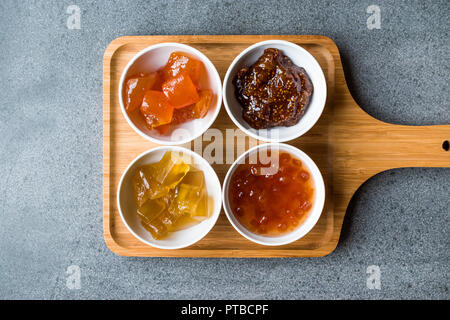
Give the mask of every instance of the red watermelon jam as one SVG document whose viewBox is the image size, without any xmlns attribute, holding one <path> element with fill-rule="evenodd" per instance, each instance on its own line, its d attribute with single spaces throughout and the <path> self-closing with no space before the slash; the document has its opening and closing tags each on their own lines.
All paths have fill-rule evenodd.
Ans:
<svg viewBox="0 0 450 320">
<path fill-rule="evenodd" d="M 253 233 L 268 236 L 279 236 L 291 232 L 301 225 L 308 215 L 312 207 L 314 199 L 314 183 L 309 171 L 300 160 L 285 152 L 279 152 L 278 164 L 270 174 L 261 174 L 263 168 L 268 168 L 268 164 L 262 164 L 259 157 L 255 164 L 240 164 L 231 177 L 229 189 L 229 198 L 230 206 L 235 216 L 242 225 Z"/>
</svg>

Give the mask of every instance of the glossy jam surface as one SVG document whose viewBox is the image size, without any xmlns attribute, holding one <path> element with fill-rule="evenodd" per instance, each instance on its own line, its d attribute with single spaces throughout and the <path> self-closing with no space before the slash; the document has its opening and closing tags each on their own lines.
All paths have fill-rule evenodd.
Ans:
<svg viewBox="0 0 450 320">
<path fill-rule="evenodd" d="M 161 69 L 162 76 L 164 80 L 168 80 L 172 78 L 177 76 L 180 72 L 187 72 L 195 85 L 198 87 L 200 84 L 201 78 L 204 71 L 204 67 L 201 61 L 191 58 L 188 54 L 181 52 L 173 52 L 170 56 L 168 61 L 166 65 Z"/>
<path fill-rule="evenodd" d="M 123 93 L 125 107 L 127 111 L 131 111 L 135 110 L 140 107 L 146 91 L 151 89 L 155 85 L 157 78 L 157 73 L 152 73 L 148 75 L 142 73 L 137 76 L 128 78 L 125 83 L 124 94 Z"/>
<path fill-rule="evenodd" d="M 147 127 L 151 128 L 150 129 L 171 123 L 173 115 L 174 108 L 170 105 L 162 92 L 154 90 L 148 90 L 145 94 L 142 103 L 140 107 L 140 111 L 141 115 L 145 118 Z"/>
<path fill-rule="evenodd" d="M 261 129 L 279 126 L 292 126 L 298 123 L 298 122 L 304 114 L 310 102 L 313 91 L 313 85 L 304 69 L 294 64 L 282 51 L 273 48 L 269 48 L 264 51 L 262 56 L 252 65 L 239 70 L 233 81 L 235 86 L 235 94 L 242 108 L 242 115 L 244 119 L 252 128 Z"/>
<path fill-rule="evenodd" d="M 173 52 L 170 56 L 165 66 L 155 72 L 148 74 L 140 73 L 134 76 L 128 77 L 125 81 L 122 94 L 125 108 L 131 118 L 138 116 L 143 117 L 145 121 L 145 125 L 151 130 L 157 130 L 160 134 L 164 134 L 170 130 L 175 125 L 188 121 L 205 117 L 208 111 L 212 101 L 213 93 L 210 89 L 205 87 L 207 77 L 205 69 L 202 62 L 182 52 Z"/>
<path fill-rule="evenodd" d="M 211 90 L 202 90 L 199 94 L 199 100 L 197 103 L 185 107 L 180 109 L 175 109 L 173 114 L 172 123 L 174 125 L 188 121 L 192 119 L 203 118 L 207 113 L 212 100 L 213 94 Z"/>
<path fill-rule="evenodd" d="M 186 72 L 181 72 L 174 77 L 170 79 L 163 83 L 162 87 L 162 91 L 167 98 L 168 103 L 174 107 L 174 108 L 179 109 L 197 103 L 200 99 L 196 88 L 188 73 Z"/>
<path fill-rule="evenodd" d="M 212 211 L 209 202 L 203 172 L 198 170 L 187 164 L 177 154 L 167 151 L 159 162 L 142 166 L 135 173 L 132 180 L 137 210 L 137 214 L 144 228 L 156 239 L 163 239 L 171 232 L 183 229 L 193 225 L 209 217 Z"/>
<path fill-rule="evenodd" d="M 233 213 L 240 223 L 251 232 L 262 235 L 275 236 L 285 234 L 294 230 L 302 224 L 308 215 L 312 207 L 314 199 L 314 183 L 309 171 L 300 160 L 285 152 L 281 152 L 277 155 L 278 163 L 271 164 L 275 170 L 263 171 L 269 165 L 263 164 L 258 160 L 256 164 L 240 164 L 231 177 L 229 188 L 229 202 Z M 263 174 L 267 171 L 271 174 Z"/>
</svg>

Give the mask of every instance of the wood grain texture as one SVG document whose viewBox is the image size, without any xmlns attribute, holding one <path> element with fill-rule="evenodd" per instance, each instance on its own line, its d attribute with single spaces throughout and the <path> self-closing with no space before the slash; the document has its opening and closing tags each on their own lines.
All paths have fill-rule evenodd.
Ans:
<svg viewBox="0 0 450 320">
<path fill-rule="evenodd" d="M 375 119 L 364 112 L 353 99 L 347 87 L 338 49 L 332 40 L 323 36 L 290 35 L 278 36 L 247 35 L 243 36 L 205 36 L 144 36 L 122 37 L 113 41 L 105 51 L 103 63 L 103 200 L 104 236 L 107 246 L 115 253 L 126 256 L 189 257 L 312 257 L 323 256 L 333 251 L 337 246 L 346 209 L 353 194 L 362 183 L 375 174 L 392 168 L 407 167 L 450 167 L 450 153 L 442 150 L 442 141 L 450 139 L 450 125 L 428 126 L 409 126 L 388 124 Z M 209 57 L 216 67 L 222 79 L 235 56 L 253 43 L 271 39 L 287 40 L 301 45 L 317 59 L 324 72 L 328 86 L 327 101 L 324 112 L 316 125 L 305 135 L 289 143 L 305 151 L 316 163 L 323 174 L 327 190 L 326 205 L 319 221 L 310 233 L 294 243 L 278 247 L 267 247 L 250 242 L 235 231 L 222 211 L 216 225 L 206 237 L 191 247 L 178 250 L 164 250 L 153 248 L 139 241 L 130 234 L 121 220 L 116 205 L 117 184 L 124 169 L 137 155 L 156 146 L 138 135 L 129 126 L 121 113 L 118 98 L 118 82 L 125 65 L 139 51 L 153 44 L 164 42 L 176 42 L 188 44 L 200 50 Z M 223 108 L 212 127 L 222 130 L 235 127 Z M 229 165 L 213 165 L 222 183 Z M 248 137 L 246 148 L 258 142 Z"/>
</svg>

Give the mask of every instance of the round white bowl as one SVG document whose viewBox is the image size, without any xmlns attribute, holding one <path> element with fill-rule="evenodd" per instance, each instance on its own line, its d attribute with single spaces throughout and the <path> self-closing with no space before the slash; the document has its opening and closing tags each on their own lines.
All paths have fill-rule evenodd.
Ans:
<svg viewBox="0 0 450 320">
<path fill-rule="evenodd" d="M 119 86 L 119 101 L 122 112 L 127 121 L 136 132 L 143 137 L 157 144 L 172 145 L 183 144 L 189 142 L 202 135 L 212 124 L 215 120 L 219 112 L 222 101 L 222 86 L 220 77 L 215 67 L 209 59 L 202 53 L 198 50 L 187 45 L 176 43 L 162 43 L 150 46 L 136 54 L 130 61 L 125 68 L 120 79 Z M 150 130 L 146 127 L 144 119 L 131 119 L 125 109 L 122 94 L 124 82 L 127 77 L 135 75 L 141 72 L 146 73 L 154 72 L 161 68 L 166 64 L 171 53 L 176 51 L 185 52 L 203 62 L 208 77 L 205 81 L 205 85 L 213 91 L 214 97 L 208 112 L 204 118 L 192 120 L 178 125 L 172 130 L 164 134 L 160 134 L 157 130 Z"/>
<path fill-rule="evenodd" d="M 117 205 L 122 220 L 130 232 L 139 240 L 153 247 L 164 249 L 177 249 L 189 246 L 201 240 L 214 226 L 219 216 L 221 209 L 222 199 L 221 187 L 220 182 L 215 172 L 208 162 L 196 153 L 183 147 L 169 146 L 160 146 L 143 153 L 133 160 L 123 173 L 118 186 L 117 199 Z M 169 233 L 167 237 L 161 240 L 155 240 L 148 231 L 144 229 L 136 213 L 137 208 L 134 197 L 134 192 L 132 184 L 132 178 L 138 167 L 147 164 L 158 162 L 167 151 L 178 152 L 180 155 L 190 157 L 195 167 L 204 173 L 205 180 L 208 196 L 213 198 L 212 202 L 214 206 L 211 217 L 191 227 L 178 231 Z"/>
<path fill-rule="evenodd" d="M 224 210 L 230 222 L 237 231 L 243 236 L 249 240 L 262 245 L 273 246 L 284 245 L 295 241 L 303 237 L 312 229 L 319 219 L 323 209 L 325 200 L 325 187 L 322 175 L 319 169 L 311 158 L 301 150 L 290 145 L 275 143 L 269 143 L 260 145 L 250 149 L 241 155 L 232 165 L 226 175 L 223 185 L 222 192 L 223 204 Z M 228 197 L 230 180 L 238 166 L 242 163 L 251 155 L 267 148 L 275 148 L 271 150 L 277 150 L 287 152 L 302 161 L 303 164 L 309 171 L 313 180 L 315 192 L 312 207 L 303 223 L 294 230 L 286 234 L 279 236 L 265 236 L 256 234 L 250 231 L 241 224 L 235 216 L 230 206 Z"/>
<path fill-rule="evenodd" d="M 224 79 L 223 88 L 223 98 L 225 108 L 233 122 L 243 131 L 254 138 L 268 142 L 283 142 L 292 140 L 302 135 L 312 128 L 322 114 L 326 100 L 327 88 L 324 74 L 319 64 L 313 56 L 307 51 L 301 47 L 288 41 L 276 40 L 269 40 L 254 44 L 243 51 L 236 57 L 228 69 Z M 261 130 L 253 129 L 242 117 L 242 108 L 235 95 L 235 87 L 232 82 L 237 73 L 242 67 L 249 66 L 256 62 L 266 48 L 275 48 L 280 50 L 292 60 L 294 64 L 305 69 L 314 86 L 313 94 L 309 105 L 304 115 L 296 125 L 289 127 L 277 127 Z"/>
</svg>

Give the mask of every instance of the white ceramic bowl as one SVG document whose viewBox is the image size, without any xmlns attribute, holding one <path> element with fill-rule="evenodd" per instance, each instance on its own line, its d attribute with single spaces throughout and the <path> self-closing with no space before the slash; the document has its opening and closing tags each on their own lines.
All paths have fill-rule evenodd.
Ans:
<svg viewBox="0 0 450 320">
<path fill-rule="evenodd" d="M 230 168 L 225 178 L 223 185 L 222 192 L 224 210 L 230 222 L 239 233 L 246 238 L 256 243 L 269 246 L 274 246 L 287 244 L 295 241 L 303 237 L 312 229 L 319 219 L 323 209 L 325 200 L 325 188 L 323 179 L 319 169 L 311 158 L 299 149 L 287 144 L 271 143 L 259 145 L 250 149 L 241 155 L 233 164 Z M 247 158 L 251 155 L 267 148 L 274 148 L 273 150 L 285 151 L 302 161 L 303 164 L 309 171 L 313 180 L 315 192 L 312 206 L 305 221 L 294 230 L 289 233 L 279 236 L 265 236 L 256 234 L 250 231 L 241 224 L 235 216 L 230 206 L 228 197 L 230 180 L 240 163 L 244 163 Z"/>
<path fill-rule="evenodd" d="M 254 138 L 269 142 L 283 142 L 292 140 L 304 134 L 315 124 L 322 114 L 325 104 L 327 91 L 325 77 L 319 64 L 311 54 L 301 47 L 288 41 L 276 40 L 269 40 L 254 44 L 243 51 L 236 57 L 228 69 L 224 79 L 223 88 L 223 96 L 225 108 L 233 122 L 243 131 Z M 235 96 L 235 87 L 232 82 L 238 70 L 245 66 L 249 66 L 256 62 L 266 48 L 276 48 L 280 50 L 291 59 L 293 63 L 305 69 L 313 84 L 314 89 L 311 101 L 304 115 L 296 125 L 289 127 L 276 127 L 263 130 L 257 130 L 252 128 L 242 117 L 242 108 Z"/>
<path fill-rule="evenodd" d="M 198 50 L 187 45 L 176 43 L 160 43 L 149 47 L 136 54 L 127 65 L 124 70 L 120 79 L 119 88 L 119 101 L 122 112 L 127 121 L 134 130 L 143 137 L 151 141 L 159 144 L 170 145 L 183 144 L 189 142 L 202 135 L 212 124 L 215 120 L 219 112 L 222 101 L 222 86 L 220 77 L 215 67 L 209 59 L 202 53 Z M 172 130 L 164 134 L 160 134 L 157 130 L 149 130 L 145 125 L 144 119 L 131 119 L 125 109 L 122 94 L 124 82 L 127 77 L 138 74 L 140 72 L 148 73 L 155 72 L 166 64 L 171 53 L 177 51 L 179 51 L 187 53 L 203 62 L 208 78 L 204 83 L 215 93 L 208 112 L 204 118 L 192 120 L 178 125 Z"/>
<path fill-rule="evenodd" d="M 143 153 L 133 160 L 123 173 L 118 186 L 117 199 L 117 204 L 121 218 L 128 229 L 139 240 L 153 247 L 164 249 L 177 249 L 186 247 L 191 245 L 202 239 L 214 226 L 220 214 L 222 202 L 220 182 L 215 172 L 208 162 L 196 153 L 185 148 L 173 146 L 160 146 Z M 198 169 L 203 171 L 208 195 L 213 198 L 213 204 L 214 206 L 211 217 L 191 227 L 178 231 L 169 233 L 167 238 L 160 240 L 155 240 L 151 235 L 141 224 L 136 212 L 136 207 L 133 188 L 131 180 L 138 167 L 147 164 L 158 162 L 162 157 L 166 151 L 170 151 L 179 152 L 181 155 L 190 157 L 193 161 L 194 166 Z"/>
</svg>

